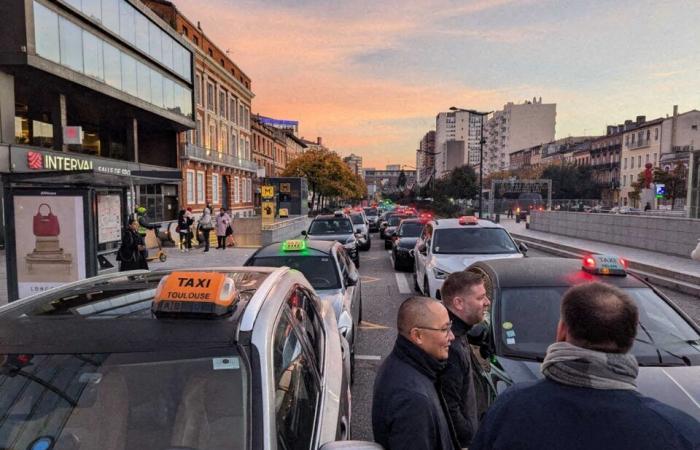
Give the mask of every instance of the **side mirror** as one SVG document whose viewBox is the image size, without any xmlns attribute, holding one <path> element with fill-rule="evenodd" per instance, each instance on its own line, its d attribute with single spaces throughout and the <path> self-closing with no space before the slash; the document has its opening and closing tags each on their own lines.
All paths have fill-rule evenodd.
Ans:
<svg viewBox="0 0 700 450">
<path fill-rule="evenodd" d="M 520 242 L 518 246 L 519 250 L 523 253 L 526 254 L 529 249 L 527 245 L 523 242 Z"/>
<path fill-rule="evenodd" d="M 301 233 L 302 236 L 307 236 L 308 234 L 306 230 L 302 230 Z"/>
<path fill-rule="evenodd" d="M 361 234 L 362 232 L 361 228 L 357 228 L 356 230 L 355 228 L 355 233 L 357 234 Z"/>
<path fill-rule="evenodd" d="M 421 243 L 420 245 L 419 243 L 418 249 L 419 253 L 423 254 L 424 256 L 427 252 L 427 247 L 425 243 Z"/>
<path fill-rule="evenodd" d="M 359 278 L 357 272 L 349 272 L 346 278 L 346 285 L 349 286 L 354 286 L 358 284 Z"/>
</svg>

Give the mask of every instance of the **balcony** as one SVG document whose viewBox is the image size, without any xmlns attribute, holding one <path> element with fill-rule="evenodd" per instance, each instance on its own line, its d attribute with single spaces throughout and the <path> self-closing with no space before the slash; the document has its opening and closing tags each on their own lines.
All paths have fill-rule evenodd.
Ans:
<svg viewBox="0 0 700 450">
<path fill-rule="evenodd" d="M 641 139 L 643 140 L 638 140 L 629 144 L 628 147 L 630 149 L 637 149 L 647 147 L 651 144 L 649 139 Z"/>
<path fill-rule="evenodd" d="M 258 165 L 254 161 L 242 159 L 237 157 L 219 152 L 214 150 L 210 150 L 193 144 L 186 144 L 181 145 L 180 158 L 200 161 L 252 172 L 257 172 Z"/>
<path fill-rule="evenodd" d="M 619 169 L 621 163 L 617 162 L 602 162 L 604 163 L 592 164 L 593 169 L 597 171 L 611 170 L 615 170 Z"/>
</svg>

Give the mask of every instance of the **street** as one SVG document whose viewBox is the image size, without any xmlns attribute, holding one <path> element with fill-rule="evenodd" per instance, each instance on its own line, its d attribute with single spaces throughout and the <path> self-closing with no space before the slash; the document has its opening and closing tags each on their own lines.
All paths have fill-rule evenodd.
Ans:
<svg viewBox="0 0 700 450">
<path fill-rule="evenodd" d="M 355 380 L 352 391 L 352 431 L 354 439 L 372 440 L 371 423 L 371 409 L 372 389 L 376 371 L 383 358 L 391 352 L 396 335 L 396 328 L 395 324 L 398 307 L 403 300 L 414 294 L 412 274 L 408 272 L 395 272 L 392 266 L 390 252 L 384 249 L 383 242 L 378 238 L 378 234 L 374 234 L 371 251 L 361 253 L 361 263 L 363 310 L 363 322 L 360 327 L 356 351 L 356 359 Z M 662 289 L 664 293 L 687 313 L 696 323 L 700 323 L 700 302 L 688 295 Z M 531 249 L 527 255 L 532 258 L 551 256 L 543 252 Z"/>
</svg>

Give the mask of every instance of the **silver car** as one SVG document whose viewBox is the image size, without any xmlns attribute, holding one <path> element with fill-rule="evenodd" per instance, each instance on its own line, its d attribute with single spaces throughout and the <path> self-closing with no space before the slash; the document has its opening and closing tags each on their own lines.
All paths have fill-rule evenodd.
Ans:
<svg viewBox="0 0 700 450">
<path fill-rule="evenodd" d="M 336 241 L 342 244 L 349 254 L 356 267 L 360 268 L 359 251 L 360 244 L 358 239 L 362 235 L 357 233 L 353 226 L 351 219 L 345 214 L 341 212 L 337 212 L 332 215 L 319 215 L 314 218 L 310 225 L 308 230 L 301 231 L 303 235 L 309 239 L 328 241 Z"/>
<path fill-rule="evenodd" d="M 371 249 L 371 238 L 369 228 L 369 223 L 366 217 L 362 211 L 356 211 L 349 214 L 354 228 L 356 233 L 360 235 L 358 240 L 360 249 L 367 251 Z"/>
</svg>

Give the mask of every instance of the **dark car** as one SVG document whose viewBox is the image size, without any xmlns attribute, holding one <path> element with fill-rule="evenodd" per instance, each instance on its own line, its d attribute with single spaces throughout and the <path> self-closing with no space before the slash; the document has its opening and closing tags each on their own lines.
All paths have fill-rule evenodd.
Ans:
<svg viewBox="0 0 700 450">
<path fill-rule="evenodd" d="M 359 251 L 360 243 L 358 239 L 361 237 L 360 233 L 354 229 L 351 219 L 345 214 L 341 212 L 337 212 L 332 215 L 319 215 L 314 218 L 310 225 L 308 230 L 302 231 L 302 235 L 306 236 L 310 239 L 328 241 L 336 241 L 342 244 L 350 255 L 357 268 L 360 267 Z"/>
<path fill-rule="evenodd" d="M 365 216 L 366 216 L 369 223 L 369 232 L 375 232 L 379 230 L 379 223 L 380 213 L 378 207 L 364 207 Z"/>
<path fill-rule="evenodd" d="M 414 261 L 413 250 L 423 230 L 425 221 L 416 218 L 402 220 L 392 240 L 392 259 L 395 270 L 413 270 L 414 266 Z"/>
<path fill-rule="evenodd" d="M 616 257 L 596 255 L 582 259 L 548 258 L 497 259 L 474 263 L 466 269 L 483 276 L 491 303 L 491 320 L 474 327 L 472 343 L 480 346 L 486 370 L 482 371 L 482 381 L 493 397 L 511 384 L 541 378 L 540 366 L 548 346 L 554 342 L 563 294 L 572 286 L 595 281 L 611 284 L 621 289 L 635 301 L 639 311 L 639 323 L 636 340 L 631 352 L 639 363 L 638 389 L 643 394 L 675 407 L 700 420 L 700 328 L 664 295 L 646 282 L 625 270 L 625 262 Z"/>
<path fill-rule="evenodd" d="M 387 217 L 380 227 L 380 238 L 384 240 L 384 249 L 390 249 L 392 244 L 392 238 L 402 220 L 410 218 L 415 218 L 415 215 L 394 214 L 387 216 Z"/>
</svg>

